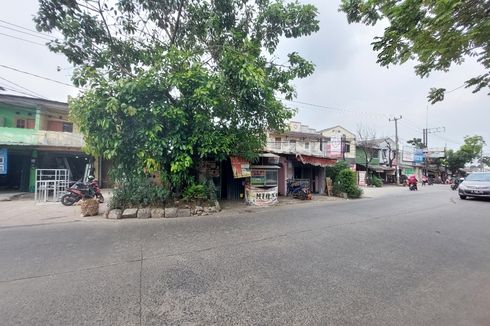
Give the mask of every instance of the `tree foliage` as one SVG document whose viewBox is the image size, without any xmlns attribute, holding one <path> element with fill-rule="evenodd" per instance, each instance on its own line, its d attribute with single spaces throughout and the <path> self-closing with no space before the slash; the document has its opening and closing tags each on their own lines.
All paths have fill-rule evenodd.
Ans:
<svg viewBox="0 0 490 326">
<path fill-rule="evenodd" d="M 374 25 L 382 21 L 388 23 L 383 35 L 375 38 L 372 44 L 374 50 L 378 52 L 378 63 L 383 66 L 388 66 L 392 64 L 402 64 L 412 59 L 419 63 L 415 66 L 415 73 L 421 77 L 426 77 L 433 71 L 448 71 L 452 64 L 460 64 L 468 57 L 475 57 L 483 67 L 482 73 L 466 81 L 464 86 L 473 88 L 474 94 L 484 88 L 490 88 L 490 2 L 478 0 L 430 0 L 426 1 L 416 0 L 342 0 L 340 10 L 346 13 L 348 22 L 363 23 L 367 25 Z M 428 97 L 431 104 L 443 100 L 446 89 L 442 88 L 432 88 Z"/>
<path fill-rule="evenodd" d="M 407 141 L 407 143 L 411 145 L 417 149 L 422 149 L 426 147 L 421 138 L 414 138 L 412 139 Z"/>
<path fill-rule="evenodd" d="M 480 157 L 481 152 L 483 147 L 485 143 L 484 139 L 480 136 L 466 136 L 464 140 L 464 144 L 456 151 L 449 149 L 446 154 L 447 168 L 453 173 L 458 173 L 458 170 L 465 167 L 465 165 Z"/>
<path fill-rule="evenodd" d="M 208 157 L 221 159 L 232 153 L 252 158 L 265 142 L 265 131 L 269 129 L 282 130 L 285 121 L 292 116 L 292 110 L 284 106 L 274 95 L 280 94 L 289 99 L 296 94 L 291 82 L 294 78 L 304 78 L 313 72 L 315 66 L 295 52 L 288 54 L 287 63 L 276 64 L 274 54 L 281 38 L 296 38 L 308 35 L 318 30 L 317 11 L 314 6 L 279 0 L 167 0 L 163 1 L 141 0 L 39 0 L 40 8 L 35 20 L 40 31 L 60 33 L 62 37 L 48 44 L 52 51 L 64 54 L 75 67 L 73 82 L 84 91 L 69 103 L 73 118 L 84 134 L 87 151 L 115 160 L 116 170 L 128 174 L 139 174 L 144 168 L 148 171 L 159 170 L 174 184 L 191 184 L 195 178 L 191 173 L 198 160 Z"/>
</svg>

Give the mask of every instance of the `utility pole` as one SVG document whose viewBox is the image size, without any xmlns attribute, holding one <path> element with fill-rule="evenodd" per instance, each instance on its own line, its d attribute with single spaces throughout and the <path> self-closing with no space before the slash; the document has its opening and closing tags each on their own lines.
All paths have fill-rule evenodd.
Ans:
<svg viewBox="0 0 490 326">
<path fill-rule="evenodd" d="M 484 172 L 485 171 L 484 167 L 483 156 L 484 158 L 483 153 L 483 146 L 482 144 L 481 153 L 480 159 L 481 163 L 480 161 L 481 172 Z"/>
<path fill-rule="evenodd" d="M 425 176 L 429 177 L 428 176 L 428 166 L 429 160 L 428 156 L 429 152 L 428 141 L 428 135 L 431 133 L 436 133 L 445 132 L 447 128 L 443 127 L 438 127 L 436 128 L 428 128 L 424 129 L 424 142 L 426 149 L 427 153 L 425 157 Z"/>
<path fill-rule="evenodd" d="M 399 145 L 398 132 L 397 121 L 403 118 L 402 117 L 401 115 L 398 117 L 394 117 L 389 119 L 390 122 L 393 121 L 395 122 L 395 136 L 396 148 L 396 152 L 395 156 L 397 161 L 396 171 L 395 169 L 396 177 L 396 182 L 398 186 L 400 184 L 399 165 L 400 160 L 399 155 Z"/>
</svg>

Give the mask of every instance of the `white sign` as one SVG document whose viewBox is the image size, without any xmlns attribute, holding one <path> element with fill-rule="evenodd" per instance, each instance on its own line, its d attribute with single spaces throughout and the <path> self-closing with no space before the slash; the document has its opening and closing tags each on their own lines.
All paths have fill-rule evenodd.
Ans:
<svg viewBox="0 0 490 326">
<path fill-rule="evenodd" d="M 414 160 L 414 149 L 413 147 L 405 146 L 404 145 L 403 150 L 402 160 L 406 162 L 413 162 Z"/>
<path fill-rule="evenodd" d="M 264 188 L 247 185 L 245 188 L 245 200 L 248 205 L 257 206 L 269 206 L 274 205 L 278 203 L 278 187 Z"/>
<path fill-rule="evenodd" d="M 331 140 L 328 145 L 329 151 L 329 158 L 338 158 L 342 156 L 342 139 L 340 135 L 338 136 L 333 136 L 332 135 Z"/>
<path fill-rule="evenodd" d="M 358 182 L 359 186 L 366 186 L 366 171 L 358 171 Z"/>
</svg>

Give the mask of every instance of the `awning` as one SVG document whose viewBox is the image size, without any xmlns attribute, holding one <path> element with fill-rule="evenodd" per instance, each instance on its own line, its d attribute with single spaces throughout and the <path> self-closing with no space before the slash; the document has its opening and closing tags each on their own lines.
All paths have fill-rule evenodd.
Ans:
<svg viewBox="0 0 490 326">
<path fill-rule="evenodd" d="M 371 165 L 370 164 L 369 169 L 376 171 L 374 172 L 386 172 L 395 171 L 395 168 L 393 167 L 377 165 Z"/>
<path fill-rule="evenodd" d="M 261 157 L 276 158 L 280 158 L 280 156 L 272 153 L 261 153 L 257 156 Z"/>
<path fill-rule="evenodd" d="M 311 165 L 324 167 L 331 166 L 336 165 L 334 164 L 338 161 L 334 159 L 316 157 L 312 156 L 303 155 L 297 154 L 297 158 L 301 163 L 305 164 L 309 164 Z"/>
</svg>

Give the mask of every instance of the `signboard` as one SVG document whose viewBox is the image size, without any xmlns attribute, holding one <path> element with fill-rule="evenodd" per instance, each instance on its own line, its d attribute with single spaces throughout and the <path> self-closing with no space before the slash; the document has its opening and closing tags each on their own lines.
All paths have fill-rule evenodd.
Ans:
<svg viewBox="0 0 490 326">
<path fill-rule="evenodd" d="M 7 174 L 8 157 L 6 148 L 0 148 L 0 175 L 4 175 Z"/>
<path fill-rule="evenodd" d="M 405 146 L 404 145 L 403 150 L 402 161 L 409 162 L 413 162 L 414 160 L 414 149 L 413 147 Z"/>
<path fill-rule="evenodd" d="M 234 178 L 243 178 L 250 177 L 251 175 L 250 167 L 250 163 L 246 160 L 244 158 L 231 156 L 230 159 L 232 167 Z"/>
<path fill-rule="evenodd" d="M 443 148 L 430 148 L 428 152 L 428 157 L 431 158 L 441 158 L 445 157 L 445 149 Z"/>
<path fill-rule="evenodd" d="M 274 205 L 278 203 L 278 187 L 264 188 L 255 187 L 251 185 L 246 185 L 245 190 L 245 200 L 248 205 L 257 206 L 269 206 Z"/>
<path fill-rule="evenodd" d="M 329 142 L 327 146 L 328 150 L 328 156 L 331 158 L 338 158 L 342 157 L 342 139 L 340 135 L 331 137 L 331 141 Z"/>
<path fill-rule="evenodd" d="M 266 181 L 266 171 L 264 170 L 255 170 L 255 169 L 251 171 L 251 185 L 265 185 Z"/>
<path fill-rule="evenodd" d="M 358 182 L 359 186 L 366 186 L 366 171 L 358 171 Z"/>
<path fill-rule="evenodd" d="M 423 149 L 415 149 L 414 154 L 414 163 L 423 163 L 424 161 L 424 153 Z"/>
</svg>

